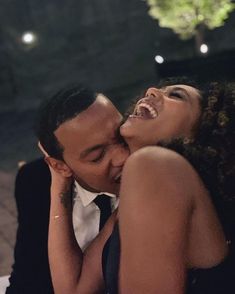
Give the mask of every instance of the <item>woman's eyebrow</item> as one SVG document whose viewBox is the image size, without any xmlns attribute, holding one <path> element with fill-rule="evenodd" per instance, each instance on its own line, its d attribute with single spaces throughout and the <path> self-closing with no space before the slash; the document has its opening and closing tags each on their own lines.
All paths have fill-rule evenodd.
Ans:
<svg viewBox="0 0 235 294">
<path fill-rule="evenodd" d="M 168 86 L 167 86 L 160 88 L 163 92 L 164 93 L 166 91 L 171 91 L 169 90 L 174 91 L 172 90 L 177 91 L 181 91 L 185 94 L 187 99 L 189 99 L 190 96 L 188 91 L 184 88 L 179 86 L 170 85 Z"/>
<path fill-rule="evenodd" d="M 177 91 L 178 90 L 183 92 L 189 97 L 190 96 L 188 92 L 185 88 L 177 86 L 175 87 L 173 87 L 172 90 L 176 90 Z"/>
</svg>

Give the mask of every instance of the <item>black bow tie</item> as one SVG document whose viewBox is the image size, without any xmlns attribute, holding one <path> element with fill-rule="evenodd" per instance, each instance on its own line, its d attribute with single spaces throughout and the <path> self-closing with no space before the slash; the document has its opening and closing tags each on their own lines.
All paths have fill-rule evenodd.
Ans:
<svg viewBox="0 0 235 294">
<path fill-rule="evenodd" d="M 101 230 L 108 219 L 112 212 L 111 210 L 111 206 L 110 197 L 104 194 L 100 194 L 102 195 L 99 195 L 95 198 L 94 203 L 99 207 L 100 211 L 100 219 L 99 230 Z"/>
</svg>

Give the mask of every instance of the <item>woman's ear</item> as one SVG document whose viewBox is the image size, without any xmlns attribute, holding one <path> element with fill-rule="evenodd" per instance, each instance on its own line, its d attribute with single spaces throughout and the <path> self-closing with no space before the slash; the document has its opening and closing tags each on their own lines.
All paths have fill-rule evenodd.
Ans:
<svg viewBox="0 0 235 294">
<path fill-rule="evenodd" d="M 45 160 L 49 166 L 55 170 L 55 171 L 59 173 L 64 177 L 71 177 L 73 173 L 72 174 L 72 170 L 68 167 L 66 163 L 61 160 L 59 160 L 49 156 L 48 156 L 44 158 L 46 159 Z"/>
</svg>

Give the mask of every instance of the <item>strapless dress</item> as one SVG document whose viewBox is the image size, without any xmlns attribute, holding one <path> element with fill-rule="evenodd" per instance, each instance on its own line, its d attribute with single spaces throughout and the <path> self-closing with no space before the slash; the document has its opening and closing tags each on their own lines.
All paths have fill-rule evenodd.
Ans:
<svg viewBox="0 0 235 294">
<path fill-rule="evenodd" d="M 235 265 L 234 267 L 235 260 L 233 252 L 230 252 L 223 262 L 216 266 L 211 268 L 203 269 L 197 268 L 188 270 L 187 277 L 186 294 L 235 294 Z M 110 237 L 106 243 L 103 250 L 102 259 L 102 266 L 103 272 L 106 288 L 106 293 L 111 294 L 118 294 L 118 274 L 119 270 L 120 248 L 120 241 L 119 236 L 118 223 L 117 222 Z"/>
</svg>

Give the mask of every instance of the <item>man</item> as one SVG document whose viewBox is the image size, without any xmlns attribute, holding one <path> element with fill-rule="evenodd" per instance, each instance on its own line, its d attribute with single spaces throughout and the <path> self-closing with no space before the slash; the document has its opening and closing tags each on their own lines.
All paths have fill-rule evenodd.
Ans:
<svg viewBox="0 0 235 294">
<path fill-rule="evenodd" d="M 87 89 L 77 86 L 70 89 L 61 91 L 51 98 L 42 109 L 37 134 L 43 147 L 49 155 L 47 162 L 56 170 L 64 176 L 69 177 L 73 176 L 75 180 L 74 190 L 75 194 L 73 200 L 74 207 L 73 214 L 73 223 L 76 236 L 79 245 L 83 250 L 98 233 L 107 217 L 107 204 L 96 202 L 97 196 L 103 192 L 109 192 L 109 197 L 113 199 L 118 192 L 122 168 L 129 152 L 124 146 L 119 135 L 119 127 L 122 121 L 122 116 L 108 99 L 101 94 L 96 94 Z M 11 284 L 6 293 L 53 293 L 48 266 L 47 247 L 47 237 L 48 229 L 50 177 L 46 165 L 41 160 L 24 167 L 20 171 L 16 181 L 16 194 L 19 210 L 19 224 L 15 254 L 15 262 L 10 280 Z M 23 211 L 21 200 L 27 202 L 27 211 Z M 41 169 L 37 176 L 32 169 L 36 167 Z M 25 191 L 28 196 L 24 199 L 19 199 Z M 106 217 L 101 216 L 103 207 L 106 211 Z M 113 210 L 116 206 L 115 201 L 112 201 Z M 36 207 L 44 202 L 44 207 Z M 24 243 L 23 237 L 27 239 L 27 243 Z M 30 202 L 35 210 L 31 209 Z M 101 207 L 101 211 L 97 206 Z"/>
<path fill-rule="evenodd" d="M 21 167 L 17 175 L 15 183 L 15 196 L 18 214 L 18 225 L 14 255 L 15 262 L 14 263 L 10 279 L 10 285 L 5 292 L 8 294 L 34 293 L 38 294 L 43 293 L 48 294 L 53 293 L 50 275 L 47 250 L 48 229 L 50 204 L 50 172 L 47 165 L 43 159 L 38 159 Z"/>
</svg>

